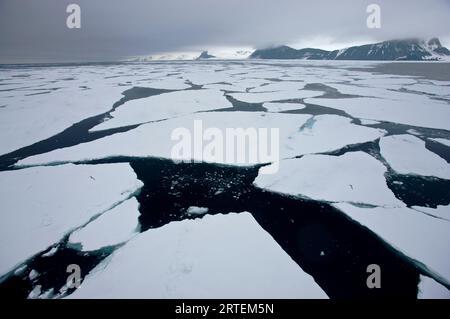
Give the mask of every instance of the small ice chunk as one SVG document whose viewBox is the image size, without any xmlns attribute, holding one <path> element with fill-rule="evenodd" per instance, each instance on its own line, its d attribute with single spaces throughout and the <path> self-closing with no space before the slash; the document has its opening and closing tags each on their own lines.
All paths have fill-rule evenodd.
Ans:
<svg viewBox="0 0 450 319">
<path fill-rule="evenodd" d="M 20 275 L 27 269 L 27 265 L 25 264 L 19 267 L 14 271 L 14 275 Z"/>
<path fill-rule="evenodd" d="M 34 270 L 31 270 L 28 276 L 28 278 L 32 281 L 36 279 L 39 275 L 39 273 L 37 271 L 33 269 Z"/>
<path fill-rule="evenodd" d="M 54 255 L 57 252 L 58 248 L 56 247 L 54 247 L 51 249 L 46 253 L 42 254 L 42 257 L 50 257 Z"/>
<path fill-rule="evenodd" d="M 35 299 L 39 298 L 39 297 L 41 294 L 41 285 L 36 285 L 33 289 L 29 294 L 27 298 L 30 299 Z"/>
<path fill-rule="evenodd" d="M 208 213 L 209 209 L 210 208 L 204 207 L 191 206 L 187 209 L 186 213 L 189 215 L 203 215 L 207 213 Z"/>
</svg>

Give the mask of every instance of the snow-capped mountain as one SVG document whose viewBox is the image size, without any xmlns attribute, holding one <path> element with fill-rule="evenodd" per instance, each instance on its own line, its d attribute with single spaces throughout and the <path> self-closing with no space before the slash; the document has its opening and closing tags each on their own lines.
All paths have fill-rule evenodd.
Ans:
<svg viewBox="0 0 450 319">
<path fill-rule="evenodd" d="M 140 62 L 161 61 L 182 60 L 194 60 L 199 56 L 199 52 L 168 52 L 170 53 L 166 53 L 151 55 L 132 57 L 128 59 L 127 60 L 127 61 L 132 62 Z"/>
<path fill-rule="evenodd" d="M 246 59 L 252 54 L 251 50 L 244 49 L 234 50 L 224 50 L 208 50 L 193 52 L 172 52 L 152 55 L 142 56 L 133 57 L 127 60 L 131 62 L 145 62 L 154 61 L 177 60 L 195 60 L 216 59 L 233 60 Z"/>
<path fill-rule="evenodd" d="M 450 60 L 450 51 L 441 45 L 439 39 L 434 38 L 430 40 L 411 39 L 386 41 L 378 43 L 351 47 L 340 50 L 329 51 L 311 48 L 299 49 L 299 50 L 286 46 L 281 46 L 272 48 L 257 50 L 251 54 L 250 58 L 265 59 L 296 59 L 319 60 L 386 60 L 390 61 L 395 60 L 407 60 L 422 61 L 429 60 L 433 61 L 438 60 Z"/>
</svg>

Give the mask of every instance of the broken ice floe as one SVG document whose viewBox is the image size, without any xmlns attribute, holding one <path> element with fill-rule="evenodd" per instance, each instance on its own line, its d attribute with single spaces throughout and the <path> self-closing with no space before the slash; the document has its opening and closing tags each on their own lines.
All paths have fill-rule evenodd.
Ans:
<svg viewBox="0 0 450 319">
<path fill-rule="evenodd" d="M 27 158 L 18 162 L 18 165 L 39 165 L 53 163 L 86 161 L 120 156 L 127 157 L 156 157 L 173 159 L 172 151 L 176 141 L 172 140 L 172 135 L 175 129 L 184 128 L 191 132 L 195 131 L 195 121 L 201 120 L 202 129 L 212 128 L 219 129 L 225 140 L 227 128 L 279 129 L 279 158 L 289 158 L 305 154 L 333 151 L 349 145 L 373 141 L 384 135 L 385 131 L 373 128 L 352 124 L 350 119 L 334 115 L 322 115 L 314 117 L 304 114 L 294 114 L 251 112 L 208 112 L 200 114 L 195 114 L 160 122 L 146 124 L 124 133 L 120 133 L 87 143 L 80 144 L 74 147 L 64 148 Z M 194 160 L 220 164 L 239 165 L 251 165 L 268 163 L 278 160 L 271 157 L 257 156 L 255 161 L 250 160 L 238 163 L 227 158 L 225 150 L 216 156 L 204 157 L 202 153 L 198 154 L 192 149 L 191 158 Z M 265 140 L 258 140 L 257 143 L 248 143 L 247 151 L 260 151 L 263 144 L 269 142 Z M 208 140 L 203 142 L 202 137 L 192 136 L 192 143 L 199 139 L 200 146 L 209 144 Z"/>
<path fill-rule="evenodd" d="M 316 155 L 307 155 L 297 159 L 291 159 L 280 161 L 277 174 L 264 175 L 259 174 L 254 183 L 258 187 L 274 192 L 316 200 L 331 202 L 345 202 L 362 205 L 390 207 L 400 207 L 405 206 L 401 201 L 397 199 L 387 185 L 384 175 L 387 170 L 384 165 L 371 156 L 363 152 L 350 152 L 340 156 Z"/>
<path fill-rule="evenodd" d="M 304 109 L 306 105 L 299 103 L 286 103 L 268 102 L 263 104 L 263 107 L 269 112 L 282 112 L 296 110 Z"/>
<path fill-rule="evenodd" d="M 151 229 L 139 235 L 117 250 L 106 260 L 96 267 L 84 280 L 81 287 L 68 297 L 73 298 L 328 298 L 310 275 L 304 272 L 258 224 L 249 213 L 222 215 L 206 216 L 199 220 L 187 220 L 172 223 L 157 229 Z M 244 277 L 246 284 L 241 285 Z"/>
<path fill-rule="evenodd" d="M 305 103 L 318 105 L 341 110 L 354 117 L 379 121 L 383 121 L 437 129 L 450 130 L 450 108 L 446 102 L 428 99 L 424 100 L 419 98 L 408 100 L 397 100 L 363 97 L 357 98 L 328 99 L 322 98 L 309 98 L 305 100 Z"/>
<path fill-rule="evenodd" d="M 127 102 L 127 104 L 111 113 L 112 118 L 94 127 L 91 131 L 102 130 L 154 121 L 157 121 L 177 117 L 191 113 L 216 109 L 231 108 L 232 104 L 225 98 L 224 93 L 218 90 L 210 89 L 206 90 L 191 90 L 166 93 L 142 99 L 135 100 Z"/>
<path fill-rule="evenodd" d="M 0 172 L 0 211 L 2 212 L 0 225 L 0 276 L 7 273 L 26 260 L 61 240 L 69 232 L 85 224 L 92 218 L 106 211 L 134 194 L 143 184 L 136 179 L 136 175 L 128 164 L 86 165 L 77 165 L 69 164 L 55 167 L 39 167 L 20 170 Z"/>
<path fill-rule="evenodd" d="M 323 92 L 314 91 L 308 90 L 288 90 L 284 91 L 269 92 L 255 93 L 234 93 L 228 94 L 235 99 L 243 102 L 250 103 L 258 103 L 278 101 L 286 100 L 297 99 L 309 98 L 319 96 L 323 94 Z"/>
<path fill-rule="evenodd" d="M 26 96 L 14 91 L 14 97 L 8 102 L 11 106 L 0 109 L 0 134 L 2 138 L 0 145 L 0 154 L 5 154 L 48 138 L 60 132 L 74 124 L 84 119 L 110 110 L 115 102 L 119 101 L 123 97 L 121 93 L 126 90 L 119 87 L 101 85 L 97 85 L 89 90 L 85 90 L 74 87 L 53 91 L 48 94 Z M 0 94 L 0 106 L 2 103 L 2 98 Z"/>
<path fill-rule="evenodd" d="M 69 245 L 80 245 L 82 251 L 88 251 L 97 250 L 109 246 L 117 245 L 127 241 L 138 233 L 139 202 L 133 197 L 106 212 L 90 223 L 72 233 L 69 238 Z"/>
<path fill-rule="evenodd" d="M 450 147 L 450 141 L 449 139 L 439 138 L 431 138 L 429 139 L 433 141 Z"/>
<path fill-rule="evenodd" d="M 370 208 L 364 208 L 358 207 L 344 203 L 333 204 L 351 218 L 366 227 L 379 236 L 393 247 L 407 256 L 418 262 L 418 266 L 424 265 L 424 270 L 428 272 L 440 281 L 450 285 L 450 269 L 448 266 L 450 261 L 450 257 L 447 252 L 450 245 L 450 223 L 427 215 L 406 207 L 394 208 L 384 208 L 380 207 Z"/>
<path fill-rule="evenodd" d="M 412 174 L 426 176 L 432 176 L 445 179 L 450 179 L 450 164 L 436 154 L 426 149 L 424 141 L 417 137 L 410 135 L 394 135 L 390 136 L 387 136 L 380 139 L 380 151 L 382 156 L 395 171 L 400 174 Z"/>
</svg>

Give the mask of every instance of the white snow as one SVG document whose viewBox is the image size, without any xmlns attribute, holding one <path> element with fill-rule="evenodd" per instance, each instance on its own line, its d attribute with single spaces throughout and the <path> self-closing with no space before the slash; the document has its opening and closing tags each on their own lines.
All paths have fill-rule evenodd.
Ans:
<svg viewBox="0 0 450 319">
<path fill-rule="evenodd" d="M 294 99 L 298 99 L 309 98 L 318 96 L 323 95 L 323 92 L 314 91 L 308 90 L 289 90 L 285 91 L 268 92 L 258 93 L 235 93 L 227 94 L 240 101 L 248 103 L 259 103 L 277 101 Z"/>
<path fill-rule="evenodd" d="M 327 152 L 340 149 L 348 145 L 352 145 L 375 140 L 383 136 L 386 132 L 383 130 L 357 125 L 353 124 L 351 119 L 345 117 L 334 115 L 319 115 L 312 118 L 300 129 L 298 133 L 292 136 L 287 147 L 295 150 L 295 155 L 312 154 L 314 153 Z"/>
<path fill-rule="evenodd" d="M 1 138 L 0 149 L 0 155 L 5 154 L 26 146 L 30 145 L 59 133 L 73 124 L 91 116 L 103 113 L 112 108 L 113 104 L 122 98 L 121 92 L 126 90 L 122 87 L 99 85 L 87 90 L 84 90 L 77 87 L 73 87 L 61 89 L 45 94 L 27 96 L 19 91 L 9 92 L 14 96 L 7 102 L 9 106 L 4 108 L 0 108 L 0 134 Z M 4 97 L 0 94 L 0 106 L 4 103 Z"/>
<path fill-rule="evenodd" d="M 268 112 L 282 112 L 296 110 L 304 109 L 306 105 L 299 103 L 286 103 L 272 102 L 268 102 L 263 104 L 263 107 L 267 109 Z"/>
<path fill-rule="evenodd" d="M 91 251 L 100 249 L 104 247 L 120 244 L 127 241 L 137 233 L 139 224 L 138 220 L 139 216 L 139 204 L 136 199 L 133 197 L 106 212 L 96 219 L 80 229 L 72 233 L 69 238 L 69 244 L 81 244 L 81 251 Z"/>
<path fill-rule="evenodd" d="M 418 299 L 450 299 L 450 291 L 444 286 L 440 284 L 433 279 L 432 278 L 421 275 L 420 278 L 419 288 Z"/>
<path fill-rule="evenodd" d="M 396 172 L 402 174 L 408 174 L 439 177 L 445 179 L 450 179 L 450 164 L 436 154 L 426 149 L 425 142 L 417 137 L 410 135 L 394 135 L 381 138 L 380 141 L 380 150 L 383 157 Z"/>
<path fill-rule="evenodd" d="M 421 127 L 450 130 L 450 106 L 445 102 L 436 100 L 419 98 L 419 94 L 417 98 L 408 100 L 401 100 L 373 98 L 366 97 L 358 98 L 327 99 L 323 98 L 316 98 L 306 99 L 305 103 L 314 104 L 337 109 L 344 111 L 354 117 L 374 120 L 391 122 Z"/>
<path fill-rule="evenodd" d="M 450 205 L 439 205 L 435 208 L 427 207 L 416 206 L 412 206 L 411 208 L 429 215 L 440 218 L 445 220 L 450 221 Z"/>
<path fill-rule="evenodd" d="M 378 121 L 364 119 L 360 119 L 361 125 L 376 125 L 381 123 Z"/>
<path fill-rule="evenodd" d="M 339 209 L 356 221 L 368 228 L 396 249 L 411 258 L 424 264 L 426 268 L 439 278 L 448 283 L 450 280 L 450 257 L 448 253 L 448 248 L 450 245 L 450 223 L 421 213 L 406 207 L 389 209 L 380 207 L 372 208 L 360 208 L 346 203 L 334 204 Z"/>
<path fill-rule="evenodd" d="M 235 298 L 328 298 L 310 275 L 306 274 L 258 224 L 249 213 L 233 214 L 206 216 L 201 219 L 173 222 L 160 228 L 152 229 L 142 233 L 114 252 L 112 256 L 95 268 L 84 280 L 82 285 L 68 298 Z"/>
<path fill-rule="evenodd" d="M 203 86 L 204 89 L 217 89 L 223 91 L 246 92 L 246 87 L 233 84 L 228 84 L 222 83 L 224 84 L 208 84 Z"/>
<path fill-rule="evenodd" d="M 429 84 L 416 84 L 405 87 L 409 90 L 411 90 L 430 94 L 437 95 L 441 97 L 450 97 L 450 86 L 445 86 Z"/>
<path fill-rule="evenodd" d="M 186 84 L 184 79 L 178 78 L 166 78 L 168 79 L 163 79 L 155 81 L 151 81 L 147 86 L 151 88 L 159 89 L 174 90 L 181 90 L 186 89 L 191 87 L 190 85 Z"/>
<path fill-rule="evenodd" d="M 254 93 L 268 92 L 287 91 L 299 90 L 303 89 L 306 84 L 306 83 L 302 82 L 286 81 L 282 81 L 278 82 L 270 83 L 269 84 L 250 89 L 249 92 Z"/>
<path fill-rule="evenodd" d="M 0 209 L 2 213 L 0 217 L 0 276 L 12 270 L 17 266 L 34 255 L 46 249 L 59 241 L 69 232 L 85 224 L 93 217 L 105 212 L 115 205 L 128 198 L 142 186 L 142 182 L 136 179 L 136 175 L 128 164 L 88 165 L 78 165 L 68 164 L 63 166 L 30 168 L 20 170 L 0 172 Z"/>
<path fill-rule="evenodd" d="M 225 98 L 224 93 L 219 90 L 213 89 L 206 89 L 204 90 L 191 90 L 166 93 L 142 99 L 134 100 L 128 102 L 124 105 L 111 113 L 112 119 L 109 119 L 90 130 L 93 131 L 102 130 L 154 121 L 162 120 L 181 116 L 186 114 L 216 109 L 227 108 L 231 108 L 232 104 Z"/>
<path fill-rule="evenodd" d="M 442 144 L 450 147 L 450 141 L 449 139 L 439 138 L 429 138 L 429 139 L 438 143 L 441 143 Z"/>
<path fill-rule="evenodd" d="M 355 81 L 351 84 L 358 85 L 362 85 L 370 87 L 374 87 L 389 88 L 387 89 L 402 87 L 400 86 L 409 87 L 410 85 L 414 85 L 418 82 L 416 80 L 409 78 L 395 78 L 387 76 L 384 77 L 386 78 L 371 78 Z"/>
<path fill-rule="evenodd" d="M 307 155 L 299 158 L 280 161 L 277 174 L 265 175 L 259 174 L 254 182 L 256 186 L 273 192 L 328 202 L 345 202 L 390 207 L 400 207 L 405 205 L 397 199 L 387 186 L 384 175 L 387 170 L 381 163 L 371 156 L 363 152 L 350 152 L 340 156 L 316 155 Z"/>
<path fill-rule="evenodd" d="M 304 154 L 337 150 L 347 145 L 360 143 L 375 140 L 384 135 L 385 131 L 377 129 L 352 124 L 350 119 L 334 115 L 323 115 L 312 118 L 311 115 L 256 112 L 206 112 L 154 123 L 145 124 L 133 130 L 124 133 L 120 133 L 97 140 L 72 147 L 59 149 L 51 152 L 30 157 L 18 162 L 18 166 L 25 165 L 38 165 L 50 163 L 73 162 L 118 156 L 171 158 L 172 147 L 178 143 L 171 139 L 173 131 L 178 128 L 185 128 L 190 132 L 194 132 L 194 120 L 202 120 L 203 129 L 218 128 L 224 136 L 227 128 L 279 128 L 279 134 L 280 158 L 289 158 Z M 250 165 L 271 162 L 258 156 L 256 163 L 247 162 L 238 164 L 229 161 L 225 158 L 211 158 L 205 161 L 222 164 L 239 165 Z M 202 157 L 192 152 L 192 158 L 201 161 Z M 258 141 L 259 146 L 266 141 Z M 256 145 L 250 146 L 249 150 Z"/>
<path fill-rule="evenodd" d="M 190 132 L 192 145 L 197 138 L 203 139 L 203 130 L 210 128 L 218 128 L 225 138 L 227 128 L 251 128 L 255 129 L 264 128 L 279 128 L 280 146 L 280 153 L 290 155 L 295 154 L 295 150 L 283 146 L 290 142 L 289 137 L 296 134 L 300 128 L 312 116 L 306 115 L 254 112 L 207 112 L 199 113 L 169 120 L 146 124 L 130 131 L 109 136 L 102 139 L 68 148 L 59 149 L 48 153 L 30 157 L 17 164 L 22 165 L 32 165 L 40 163 L 78 161 L 117 156 L 172 158 L 172 148 L 180 142 L 171 138 L 174 131 L 178 129 L 183 128 Z M 235 164 L 235 161 L 228 161 L 224 156 L 220 158 L 209 158 L 204 161 L 224 164 Z M 195 121 L 200 121 L 203 129 L 199 136 L 195 137 L 194 132 Z M 258 157 L 254 163 L 249 161 L 235 165 L 251 165 L 268 162 L 264 158 Z M 203 153 L 198 154 L 192 149 L 192 160 L 203 161 Z M 248 149 L 255 149 L 256 145 L 250 145 Z M 223 152 L 225 155 L 225 142 Z M 204 145 L 208 144 L 205 140 Z"/>
</svg>

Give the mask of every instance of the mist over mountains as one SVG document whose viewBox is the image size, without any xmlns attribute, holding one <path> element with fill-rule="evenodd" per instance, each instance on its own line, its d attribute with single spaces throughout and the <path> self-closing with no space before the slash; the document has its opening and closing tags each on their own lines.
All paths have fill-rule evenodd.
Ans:
<svg viewBox="0 0 450 319">
<path fill-rule="evenodd" d="M 246 50 L 240 50 L 224 52 L 217 52 L 205 50 L 198 52 L 177 52 L 155 55 L 141 56 L 132 58 L 128 61 L 143 62 L 159 60 L 202 60 L 221 59 L 226 60 L 233 59 L 237 60 L 248 59 L 276 59 L 321 60 L 354 60 L 377 61 L 450 61 L 450 50 L 443 46 L 438 38 L 433 38 L 428 40 L 420 39 L 411 39 L 391 40 L 377 43 L 358 46 L 354 46 L 338 50 L 331 51 L 314 48 L 308 48 L 296 49 L 286 45 L 279 46 L 260 49 L 254 51 Z"/>
</svg>

